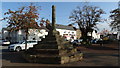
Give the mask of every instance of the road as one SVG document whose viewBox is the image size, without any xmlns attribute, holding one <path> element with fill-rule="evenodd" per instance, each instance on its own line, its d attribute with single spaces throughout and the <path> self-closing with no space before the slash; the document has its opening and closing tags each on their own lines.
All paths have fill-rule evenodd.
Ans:
<svg viewBox="0 0 120 68">
<path fill-rule="evenodd" d="M 0 58 L 1 61 L 2 59 L 2 66 L 46 66 L 50 67 L 53 66 L 57 66 L 61 67 L 63 66 L 67 67 L 70 66 L 68 67 L 73 66 L 118 66 L 118 55 L 119 57 L 118 53 L 118 49 L 111 49 L 105 50 L 107 49 L 101 48 L 104 50 L 100 50 L 96 48 L 96 49 L 81 47 L 77 48 L 80 49 L 81 49 L 84 54 L 84 59 L 81 61 L 75 62 L 64 64 L 46 64 L 32 63 L 28 63 L 27 60 L 26 62 L 22 56 L 23 51 L 21 52 L 10 52 L 7 50 L 7 46 L 0 46 L 0 51 L 3 51 L 1 52 L 0 53 L 0 57 L 2 53 L 2 58 Z"/>
</svg>

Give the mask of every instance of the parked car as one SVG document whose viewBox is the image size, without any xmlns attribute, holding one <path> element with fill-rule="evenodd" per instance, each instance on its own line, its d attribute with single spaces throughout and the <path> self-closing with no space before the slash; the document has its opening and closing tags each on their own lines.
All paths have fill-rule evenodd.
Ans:
<svg viewBox="0 0 120 68">
<path fill-rule="evenodd" d="M 13 44 L 9 45 L 8 48 L 9 51 L 17 51 L 18 52 L 22 50 L 25 50 L 25 42 L 20 42 L 22 43 Z M 27 41 L 27 49 L 31 48 L 38 43 L 37 42 L 36 40 L 34 41 Z"/>
<path fill-rule="evenodd" d="M 104 42 L 104 40 L 100 39 L 95 39 L 91 40 L 91 43 L 96 44 L 103 44 Z"/>
<path fill-rule="evenodd" d="M 2 41 L 2 45 L 9 45 L 11 43 L 9 41 L 3 40 Z"/>
<path fill-rule="evenodd" d="M 96 44 L 98 43 L 99 39 L 95 39 L 91 40 L 91 43 Z"/>
<path fill-rule="evenodd" d="M 75 40 L 71 43 L 75 46 L 78 46 L 82 44 L 80 43 L 84 40 L 82 39 L 78 39 L 76 40 Z"/>
</svg>

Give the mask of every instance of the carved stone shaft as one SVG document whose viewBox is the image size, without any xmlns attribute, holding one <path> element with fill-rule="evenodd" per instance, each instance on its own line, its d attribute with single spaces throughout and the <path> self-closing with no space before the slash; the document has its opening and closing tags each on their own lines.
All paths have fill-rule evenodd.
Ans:
<svg viewBox="0 0 120 68">
<path fill-rule="evenodd" d="M 52 24 L 53 30 L 57 30 L 55 29 L 56 19 L 56 12 L 55 14 L 56 10 L 55 11 L 56 8 L 53 4 L 52 6 Z"/>
</svg>

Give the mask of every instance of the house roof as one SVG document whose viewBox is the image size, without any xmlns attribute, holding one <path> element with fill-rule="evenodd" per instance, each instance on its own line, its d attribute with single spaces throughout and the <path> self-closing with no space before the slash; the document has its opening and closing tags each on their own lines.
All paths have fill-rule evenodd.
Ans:
<svg viewBox="0 0 120 68">
<path fill-rule="evenodd" d="M 28 29 L 44 29 L 48 32 L 49 31 L 46 27 L 42 26 L 43 27 L 32 27 Z M 2 28 L 2 30 L 9 30 L 9 28 Z"/>
<path fill-rule="evenodd" d="M 39 29 L 45 29 L 48 33 L 49 30 L 44 26 L 36 28 Z"/>
<path fill-rule="evenodd" d="M 76 30 L 71 26 L 63 25 L 59 24 L 56 24 L 56 29 L 61 29 L 72 30 Z M 45 26 L 39 27 L 37 23 L 33 23 L 35 24 L 30 24 L 30 27 L 34 29 L 34 28 L 39 29 L 44 29 L 48 31 L 49 31 Z M 2 28 L 7 30 L 9 29 L 7 28 Z"/>
<path fill-rule="evenodd" d="M 71 26 L 64 25 L 58 24 L 56 24 L 56 29 L 65 29 L 69 30 L 73 30 L 75 29 Z"/>
</svg>

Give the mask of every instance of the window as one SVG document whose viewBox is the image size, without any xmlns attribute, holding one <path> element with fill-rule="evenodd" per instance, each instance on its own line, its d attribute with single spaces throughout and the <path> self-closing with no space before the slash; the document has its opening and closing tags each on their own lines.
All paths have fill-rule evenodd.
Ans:
<svg viewBox="0 0 120 68">
<path fill-rule="evenodd" d="M 66 33 L 66 31 L 63 32 Z"/>
<path fill-rule="evenodd" d="M 44 37 L 39 37 L 41 39 Z"/>
<path fill-rule="evenodd" d="M 30 41 L 30 43 L 35 43 L 37 41 Z"/>
<path fill-rule="evenodd" d="M 32 39 L 35 40 L 35 38 Z"/>
<path fill-rule="evenodd" d="M 35 43 L 37 41 L 27 41 L 27 43 Z"/>
</svg>

